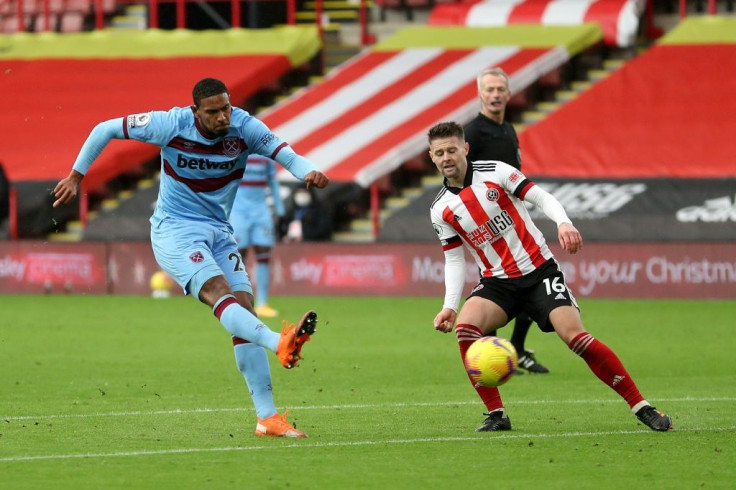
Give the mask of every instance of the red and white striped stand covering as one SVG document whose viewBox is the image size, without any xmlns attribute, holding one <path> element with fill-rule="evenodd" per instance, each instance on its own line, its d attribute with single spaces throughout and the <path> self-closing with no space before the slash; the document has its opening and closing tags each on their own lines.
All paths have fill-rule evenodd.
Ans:
<svg viewBox="0 0 736 490">
<path fill-rule="evenodd" d="M 645 0 L 468 0 L 463 2 L 442 4 L 434 7 L 428 20 L 429 25 L 462 25 L 474 27 L 504 26 L 512 24 L 565 25 L 577 25 L 590 22 L 598 23 L 603 31 L 605 43 L 613 46 L 626 47 L 634 45 L 638 33 L 640 20 L 645 8 Z"/>
</svg>

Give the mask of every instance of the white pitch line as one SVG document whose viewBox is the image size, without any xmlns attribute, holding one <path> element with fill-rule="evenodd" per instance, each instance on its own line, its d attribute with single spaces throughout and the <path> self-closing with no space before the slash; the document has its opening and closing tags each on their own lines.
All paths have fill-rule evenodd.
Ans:
<svg viewBox="0 0 736 490">
<path fill-rule="evenodd" d="M 233 408 L 204 408 L 149 411 L 136 411 L 81 414 L 50 414 L 34 415 L 0 416 L 0 421 L 10 421 L 56 419 L 92 418 L 101 417 L 123 417 L 161 415 L 175 415 L 209 413 L 252 411 L 253 407 L 235 407 Z M 475 405 L 481 403 L 477 400 L 467 401 L 425 402 L 405 402 L 370 404 L 317 405 L 313 406 L 287 406 L 286 408 L 297 410 L 324 410 L 347 409 L 365 409 L 438 406 L 457 405 Z M 520 400 L 509 402 L 507 406 L 528 405 L 621 403 L 621 399 L 617 398 L 610 399 L 581 399 L 551 400 Z M 736 397 L 680 397 L 682 398 L 653 399 L 649 402 L 656 403 L 707 402 L 736 402 Z"/>
<path fill-rule="evenodd" d="M 108 458 L 169 455 L 178 454 L 218 452 L 250 451 L 313 448 L 347 447 L 354 446 L 367 446 L 391 444 L 411 444 L 445 442 L 480 442 L 487 443 L 489 437 L 480 434 L 474 437 L 448 437 L 405 439 L 353 441 L 308 443 L 298 443 L 286 445 L 238 447 L 200 448 L 185 448 L 162 450 L 125 451 L 121 452 L 103 453 L 54 454 L 46 455 L 0 457 L 0 463 L 8 463 L 45 460 Z M 513 439 L 558 438 L 638 434 L 648 434 L 652 431 L 644 429 L 640 430 L 584 432 L 513 434 L 494 433 L 491 437 L 495 440 L 502 439 L 509 440 Z M 673 432 L 730 432 L 736 430 L 736 426 L 710 427 L 677 429 Z"/>
</svg>

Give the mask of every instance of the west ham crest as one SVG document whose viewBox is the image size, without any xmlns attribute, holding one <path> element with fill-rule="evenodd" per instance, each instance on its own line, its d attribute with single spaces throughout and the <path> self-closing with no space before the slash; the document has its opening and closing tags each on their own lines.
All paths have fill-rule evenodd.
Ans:
<svg viewBox="0 0 736 490">
<path fill-rule="evenodd" d="M 243 149 L 240 138 L 232 137 L 227 137 L 222 141 L 223 151 L 225 155 L 232 158 L 237 157 L 241 153 Z"/>
</svg>

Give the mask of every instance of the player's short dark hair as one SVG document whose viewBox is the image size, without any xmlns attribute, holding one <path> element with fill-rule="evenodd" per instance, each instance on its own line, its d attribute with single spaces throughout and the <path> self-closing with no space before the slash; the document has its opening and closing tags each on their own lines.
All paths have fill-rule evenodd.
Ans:
<svg viewBox="0 0 736 490">
<path fill-rule="evenodd" d="M 464 131 L 461 125 L 460 125 L 455 122 L 442 122 L 429 129 L 428 136 L 428 140 L 431 144 L 433 140 L 445 138 L 456 137 L 462 141 L 464 141 Z"/>
<path fill-rule="evenodd" d="M 194 106 L 199 107 L 201 100 L 205 98 L 225 93 L 229 93 L 227 88 L 223 82 L 217 79 L 211 78 L 205 78 L 196 83 L 192 91 Z"/>
</svg>

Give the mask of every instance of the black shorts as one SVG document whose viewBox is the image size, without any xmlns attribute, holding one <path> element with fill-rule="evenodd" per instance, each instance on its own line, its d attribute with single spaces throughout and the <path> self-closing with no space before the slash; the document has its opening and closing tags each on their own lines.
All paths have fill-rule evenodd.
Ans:
<svg viewBox="0 0 736 490">
<path fill-rule="evenodd" d="M 550 259 L 532 273 L 520 278 L 505 279 L 493 278 L 482 278 L 479 284 L 474 288 L 469 297 L 480 297 L 494 302 L 504 310 L 510 320 L 522 312 L 527 313 L 538 325 L 543 332 L 551 332 L 555 330 L 548 320 L 551 311 L 560 306 L 572 305 L 579 310 L 579 307 L 572 293 L 565 283 L 564 276 L 555 259 Z"/>
</svg>

